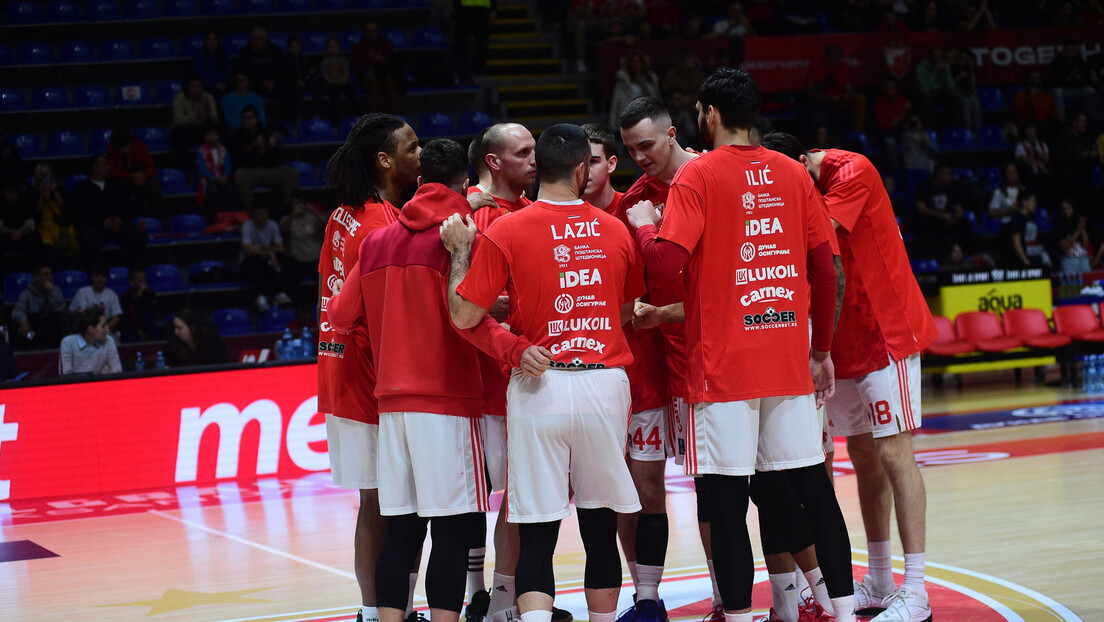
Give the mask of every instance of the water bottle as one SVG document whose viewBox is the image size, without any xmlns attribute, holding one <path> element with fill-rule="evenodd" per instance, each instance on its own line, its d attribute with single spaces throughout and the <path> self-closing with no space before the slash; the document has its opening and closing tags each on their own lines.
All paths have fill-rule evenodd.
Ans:
<svg viewBox="0 0 1104 622">
<path fill-rule="evenodd" d="M 288 347 L 288 359 L 295 359 L 302 358 L 302 352 L 303 346 L 301 338 L 291 334 L 289 329 L 290 340 Z"/>
<path fill-rule="evenodd" d="M 301 336 L 302 344 L 302 358 L 309 359 L 314 358 L 317 350 L 317 346 L 311 334 L 309 327 L 303 327 Z"/>
<path fill-rule="evenodd" d="M 1094 394 L 1099 394 L 1104 392 L 1104 356 L 1096 354 L 1090 356 L 1093 360 L 1092 367 L 1093 374 L 1090 392 Z"/>
<path fill-rule="evenodd" d="M 290 358 L 289 349 L 292 339 L 292 335 L 289 328 L 285 328 L 284 332 L 280 339 L 276 343 L 275 348 L 277 360 L 286 360 Z"/>
<path fill-rule="evenodd" d="M 158 370 L 164 369 L 167 367 L 165 359 L 162 351 L 157 351 L 156 365 L 155 365 Z"/>
<path fill-rule="evenodd" d="M 1085 356 L 1081 358 L 1081 389 L 1082 393 L 1089 393 L 1090 389 L 1090 363 L 1089 356 Z"/>
<path fill-rule="evenodd" d="M 142 357 L 142 354 L 139 350 L 136 354 L 136 357 L 134 367 L 135 371 L 142 371 L 146 369 L 146 365 Z"/>
</svg>

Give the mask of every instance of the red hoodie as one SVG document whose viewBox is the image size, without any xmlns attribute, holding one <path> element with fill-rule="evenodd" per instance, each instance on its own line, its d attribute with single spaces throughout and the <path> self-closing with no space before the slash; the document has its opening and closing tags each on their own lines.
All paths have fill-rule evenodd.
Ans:
<svg viewBox="0 0 1104 622">
<path fill-rule="evenodd" d="M 459 330 L 452 324 L 446 297 L 450 255 L 441 242 L 437 227 L 452 214 L 470 215 L 470 206 L 462 195 L 439 183 L 423 184 L 402 209 L 398 222 L 370 233 L 362 243 L 359 261 L 352 269 L 341 293 L 329 301 L 329 319 L 336 331 L 352 330 L 358 318 L 366 319 L 377 376 L 375 394 L 379 402 L 379 412 L 423 412 L 478 418 L 482 414 L 483 392 L 476 347 L 501 360 L 518 367 L 523 352 L 532 343 L 505 330 L 488 315 L 473 329 Z"/>
</svg>

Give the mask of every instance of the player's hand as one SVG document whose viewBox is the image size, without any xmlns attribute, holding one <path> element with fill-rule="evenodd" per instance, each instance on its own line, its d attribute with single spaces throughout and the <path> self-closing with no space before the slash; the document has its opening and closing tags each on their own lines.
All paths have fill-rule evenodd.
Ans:
<svg viewBox="0 0 1104 622">
<path fill-rule="evenodd" d="M 661 314 L 659 308 L 646 303 L 637 302 L 632 318 L 632 326 L 634 330 L 643 330 L 658 327 L 662 322 Z"/>
<path fill-rule="evenodd" d="M 834 394 L 835 388 L 834 365 L 829 353 L 810 350 L 810 370 L 814 384 L 814 391 L 817 408 L 823 407 Z"/>
<path fill-rule="evenodd" d="M 488 314 L 495 320 L 499 322 L 505 322 L 508 316 L 510 307 L 509 301 L 509 297 L 504 295 L 499 297 L 488 311 Z"/>
<path fill-rule="evenodd" d="M 660 221 L 660 216 L 651 201 L 645 200 L 639 202 L 631 208 L 626 211 L 626 217 L 630 226 L 635 229 L 648 225 L 657 225 Z"/>
<path fill-rule="evenodd" d="M 553 354 L 543 347 L 534 345 L 526 349 L 523 353 L 521 359 L 520 368 L 524 374 L 530 377 L 539 377 L 548 369 L 552 361 Z"/>
<path fill-rule="evenodd" d="M 479 209 L 486 207 L 497 207 L 497 203 L 494 199 L 493 196 L 486 192 L 478 192 L 466 196 L 473 213 Z"/>
<path fill-rule="evenodd" d="M 460 248 L 471 246 L 477 233 L 477 229 L 470 216 L 466 216 L 462 220 L 459 214 L 454 213 L 442 223 L 439 229 L 442 243 L 451 254 Z"/>
</svg>

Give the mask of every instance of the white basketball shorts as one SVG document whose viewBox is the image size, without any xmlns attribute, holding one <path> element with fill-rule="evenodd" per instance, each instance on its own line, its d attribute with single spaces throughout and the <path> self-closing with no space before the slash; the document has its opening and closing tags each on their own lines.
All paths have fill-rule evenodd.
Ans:
<svg viewBox="0 0 1104 622">
<path fill-rule="evenodd" d="M 484 448 L 486 467 L 490 482 L 490 491 L 498 491 L 505 490 L 507 474 L 506 417 L 483 414 Z"/>
<path fill-rule="evenodd" d="M 379 426 L 326 414 L 325 420 L 332 480 L 335 485 L 348 489 L 376 489 L 378 485 L 377 471 L 378 438 Z"/>
<path fill-rule="evenodd" d="M 921 426 L 920 355 L 914 354 L 900 361 L 890 360 L 887 366 L 858 378 L 837 380 L 835 394 L 828 402 L 828 420 L 831 435 L 852 436 L 872 431 L 874 438 L 881 438 L 913 430 Z"/>
</svg>

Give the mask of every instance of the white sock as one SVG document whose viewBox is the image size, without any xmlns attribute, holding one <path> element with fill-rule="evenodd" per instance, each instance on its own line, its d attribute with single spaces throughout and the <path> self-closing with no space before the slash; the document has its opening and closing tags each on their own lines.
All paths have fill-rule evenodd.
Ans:
<svg viewBox="0 0 1104 622">
<path fill-rule="evenodd" d="M 710 577 L 712 583 L 713 593 L 712 603 L 714 608 L 723 603 L 722 601 L 715 572 L 713 560 L 711 559 L 707 559 L 707 565 Z"/>
<path fill-rule="evenodd" d="M 826 586 L 821 570 L 818 567 L 808 572 L 803 573 L 811 588 L 814 600 L 824 608 L 829 615 L 833 614 L 832 603 L 827 591 Z"/>
<path fill-rule="evenodd" d="M 551 622 L 552 616 L 552 610 L 533 610 L 521 614 L 521 618 L 522 622 Z"/>
<path fill-rule="evenodd" d="M 890 540 L 875 542 L 868 542 L 868 570 L 876 587 L 892 589 L 895 585 L 892 572 Z"/>
<path fill-rule="evenodd" d="M 639 583 L 637 571 L 637 561 L 627 561 L 628 569 L 635 589 L 638 591 L 638 587 Z"/>
<path fill-rule="evenodd" d="M 753 615 L 751 612 L 745 613 L 731 613 L 725 612 L 724 615 L 725 622 L 753 622 Z"/>
<path fill-rule="evenodd" d="M 617 615 L 616 611 L 605 613 L 600 613 L 587 610 L 588 612 L 589 622 L 615 622 Z M 522 622 L 528 622 L 527 620 Z"/>
<path fill-rule="evenodd" d="M 362 622 L 378 622 L 379 620 L 378 607 L 361 606 L 360 611 Z"/>
<path fill-rule="evenodd" d="M 799 613 L 798 608 L 798 599 L 794 595 L 797 590 L 795 579 L 795 572 L 787 572 L 789 573 L 769 574 L 772 599 L 772 607 L 776 614 L 785 622 L 797 622 Z"/>
<path fill-rule="evenodd" d="M 921 553 L 905 554 L 905 578 L 904 583 L 912 587 L 924 590 L 925 564 L 925 553 Z"/>
<path fill-rule="evenodd" d="M 804 591 L 810 587 L 809 583 L 804 574 L 799 567 L 795 566 L 795 573 L 796 599 L 799 609 L 804 599 Z"/>
<path fill-rule="evenodd" d="M 469 599 L 478 592 L 486 590 L 484 575 L 484 566 L 486 551 L 486 547 L 468 549 L 469 553 L 467 579 L 467 590 Z"/>
<path fill-rule="evenodd" d="M 405 614 L 407 617 L 414 612 L 413 602 L 414 598 L 414 594 L 418 576 L 418 573 L 410 573 L 409 578 L 409 584 L 408 601 Z"/>
<path fill-rule="evenodd" d="M 856 617 L 854 612 L 855 606 L 854 595 L 831 599 L 831 603 L 834 611 L 834 617 L 837 622 L 856 622 Z"/>
<path fill-rule="evenodd" d="M 491 599 L 488 610 L 488 618 L 498 612 L 509 608 L 513 606 L 516 599 L 514 583 L 514 577 L 503 575 L 494 571 L 492 579 Z"/>
<path fill-rule="evenodd" d="M 663 566 L 659 566 L 643 565 L 637 565 L 637 574 L 639 578 L 639 582 L 637 585 L 637 600 L 646 600 L 659 601 L 658 590 L 658 586 L 661 580 L 663 572 Z"/>
</svg>

